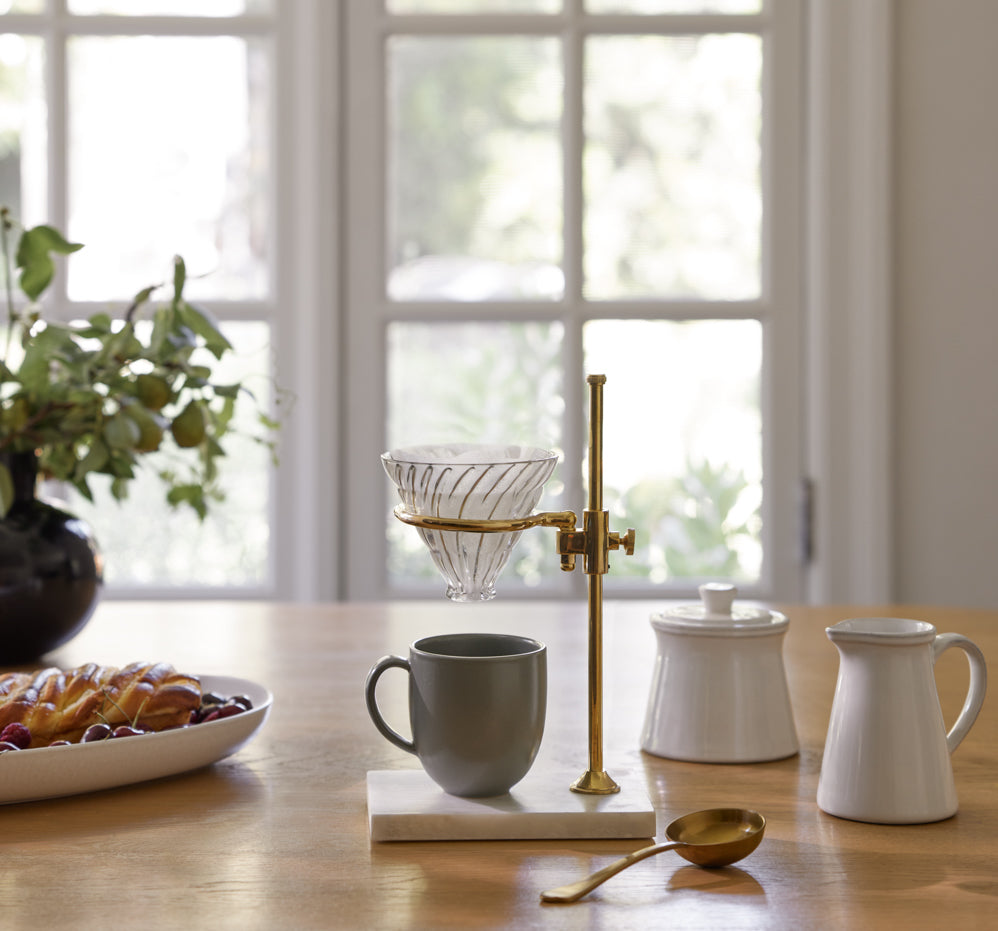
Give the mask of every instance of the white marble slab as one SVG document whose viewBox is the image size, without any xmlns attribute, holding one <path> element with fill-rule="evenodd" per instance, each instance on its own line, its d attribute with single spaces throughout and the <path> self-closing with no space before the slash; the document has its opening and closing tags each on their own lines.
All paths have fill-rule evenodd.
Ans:
<svg viewBox="0 0 998 931">
<path fill-rule="evenodd" d="M 634 775 L 621 783 L 621 792 L 605 796 L 578 794 L 567 788 L 579 774 L 532 772 L 507 795 L 481 799 L 460 798 L 445 793 L 421 770 L 368 771 L 367 786 L 370 836 L 373 841 L 419 841 L 434 840 L 650 838 L 656 834 L 656 816 L 645 789 L 644 780 Z"/>
</svg>

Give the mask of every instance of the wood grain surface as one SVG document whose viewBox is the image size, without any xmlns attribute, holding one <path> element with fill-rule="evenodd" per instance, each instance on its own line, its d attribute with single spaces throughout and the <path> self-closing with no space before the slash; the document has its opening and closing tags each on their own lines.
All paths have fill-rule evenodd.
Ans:
<svg viewBox="0 0 998 931">
<path fill-rule="evenodd" d="M 645 843 L 641 841 L 371 843 L 367 833 L 365 783 L 368 769 L 412 768 L 416 762 L 377 734 L 364 707 L 363 686 L 368 668 L 384 653 L 406 653 L 409 642 L 426 634 L 465 630 L 495 630 L 538 637 L 549 646 L 549 704 L 544 743 L 535 768 L 578 775 L 586 766 L 586 605 L 503 602 L 477 606 L 425 603 L 306 605 L 222 602 L 174 603 L 105 602 L 84 632 L 45 661 L 53 665 L 164 660 L 189 673 L 236 675 L 265 684 L 276 695 L 272 717 L 254 742 L 229 759 L 193 773 L 93 794 L 0 807 L 0 927 L 10 929 L 127 927 L 240 929 L 577 928 L 982 928 L 998 926 L 998 712 L 992 695 L 953 760 L 961 811 L 952 819 L 930 825 L 880 826 L 838 820 L 818 810 L 814 798 L 839 659 L 823 628 L 848 616 L 893 615 L 919 618 L 974 639 L 992 664 L 998 656 L 998 612 L 919 606 L 775 606 L 791 617 L 784 655 L 802 752 L 786 761 L 748 765 L 710 765 L 674 762 L 645 754 L 638 748 L 656 649 L 648 617 L 664 603 L 608 602 L 605 607 L 605 763 L 612 777 L 643 783 L 657 809 L 659 834 L 679 814 L 712 806 L 754 807 L 768 818 L 767 835 L 758 850 L 738 865 L 707 872 L 669 853 L 637 864 L 574 905 L 541 905 L 540 891 L 581 877 Z M 963 699 L 969 674 L 962 654 L 949 650 L 935 668 L 945 718 L 952 723 Z M 402 672 L 384 677 L 380 698 L 385 715 L 405 729 L 405 684 Z"/>
</svg>

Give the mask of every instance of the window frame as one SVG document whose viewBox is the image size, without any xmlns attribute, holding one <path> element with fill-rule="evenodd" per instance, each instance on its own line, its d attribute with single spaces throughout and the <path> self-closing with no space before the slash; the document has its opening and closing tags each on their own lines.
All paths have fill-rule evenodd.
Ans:
<svg viewBox="0 0 998 931">
<path fill-rule="evenodd" d="M 346 142 L 349 182 L 345 204 L 352 235 L 348 248 L 344 314 L 349 361 L 346 376 L 348 398 L 359 399 L 347 411 L 347 475 L 355 492 L 347 501 L 347 520 L 362 544 L 346 554 L 344 590 L 346 598 L 422 597 L 421 587 L 390 592 L 384 581 L 386 550 L 383 528 L 370 506 L 383 492 L 377 457 L 383 449 L 383 417 L 371 413 L 385 410 L 384 334 L 390 321 L 558 320 L 565 326 L 566 410 L 579 413 L 565 421 L 564 448 L 583 454 L 586 434 L 581 333 L 588 319 L 757 319 L 763 322 L 764 359 L 784 359 L 782 366 L 764 366 L 762 401 L 764 422 L 763 464 L 766 486 L 763 539 L 766 558 L 760 585 L 745 588 L 748 594 L 801 593 L 803 574 L 791 541 L 796 539 L 796 494 L 774 494 L 772 490 L 794 488 L 801 470 L 799 430 L 801 419 L 798 358 L 801 338 L 801 167 L 802 7 L 800 0 L 773 0 L 760 15 L 584 16 L 578 3 L 560 14 L 528 14 L 392 16 L 361 0 L 348 0 L 346 73 L 357 80 L 347 91 Z M 639 21 L 644 30 L 669 34 L 724 28 L 760 33 L 764 41 L 763 105 L 765 109 L 762 175 L 764 214 L 761 296 L 750 301 L 585 301 L 581 292 L 582 235 L 581 131 L 582 47 L 588 32 L 633 33 Z M 560 302 L 392 303 L 386 296 L 382 276 L 386 210 L 382 184 L 386 168 L 384 69 L 378 67 L 387 36 L 394 32 L 435 35 L 542 34 L 565 38 L 566 95 L 563 123 L 565 198 L 565 296 Z M 666 585 L 614 586 L 615 596 L 693 595 L 689 582 Z M 584 497 L 580 469 L 565 469 L 566 506 L 581 508 Z M 552 591 L 522 590 L 516 597 L 561 597 L 566 591 L 560 585 Z M 795 195 L 772 198 L 776 178 Z M 776 126 L 782 137 L 767 135 Z"/>
<path fill-rule="evenodd" d="M 799 597 L 811 601 L 889 601 L 892 583 L 890 254 L 892 0 L 800 0 L 805 59 L 797 86 L 776 88 L 779 95 L 798 95 L 806 122 L 801 160 L 804 196 L 798 219 L 802 277 L 800 345 L 788 348 L 801 368 L 799 404 L 803 441 L 783 459 L 793 492 L 803 476 L 813 482 L 813 553 Z M 280 465 L 274 474 L 273 589 L 263 596 L 306 601 L 366 597 L 353 576 L 376 568 L 383 529 L 350 481 L 348 465 L 378 471 L 364 450 L 378 447 L 350 409 L 384 401 L 381 390 L 356 382 L 355 336 L 344 312 L 350 297 L 342 275 L 352 234 L 348 210 L 372 165 L 353 171 L 347 126 L 358 118 L 345 63 L 351 49 L 344 23 L 347 0 L 278 0 L 274 185 L 274 349 L 282 382 L 295 395 L 295 408 L 282 429 Z M 58 36 L 65 25 L 65 0 L 48 0 L 45 27 L 39 31 L 37 14 L 3 14 L 0 31 Z M 59 225 L 65 214 L 65 172 L 50 171 L 48 220 Z M 776 516 L 789 540 L 796 536 L 798 512 L 792 494 Z M 212 597 L 212 592 L 175 590 L 130 592 L 129 597 Z M 567 444 L 581 448 L 586 427 L 580 418 L 568 424 Z M 58 274 L 53 286 L 53 311 L 65 317 L 64 284 Z M 50 85 L 64 88 L 65 71 L 50 63 Z M 772 595 L 792 601 L 794 590 L 774 580 Z M 213 597 L 252 597 L 252 593 L 218 590 Z M 50 132 L 48 146 L 57 153 L 64 142 Z M 581 399 L 584 385 L 567 385 Z"/>
<path fill-rule="evenodd" d="M 68 211 L 68 43 L 74 36 L 232 36 L 256 39 L 272 44 L 269 94 L 273 104 L 269 132 L 271 181 L 263 193 L 272 222 L 269 247 L 269 293 L 260 299 L 200 302 L 219 320 L 268 323 L 277 380 L 296 402 L 294 414 L 281 425 L 279 466 L 268 471 L 268 518 L 271 529 L 265 582 L 254 586 L 105 586 L 104 598 L 226 599 L 335 597 L 335 541 L 315 513 L 312 490 L 328 481 L 319 463 L 336 463 L 335 431 L 309 431 L 302 426 L 319 411 L 337 408 L 333 379 L 327 377 L 321 359 L 335 349 L 338 337 L 331 321 L 317 314 L 295 315 L 294 307 L 320 306 L 325 296 L 336 293 L 335 266 L 329 263 L 320 242 L 336 242 L 336 231 L 328 224 L 328 205 L 335 202 L 336 145 L 337 116 L 326 95 L 300 92 L 322 81 L 335 86 L 335 70 L 325 53 L 325 42 L 338 39 L 338 10 L 315 0 L 277 0 L 271 13 L 226 16 L 70 14 L 65 0 L 47 0 L 41 12 L 6 14 L 0 19 L 0 31 L 38 37 L 44 43 L 47 179 L 44 221 L 66 230 Z M 69 300 L 65 270 L 59 269 L 46 296 L 46 316 L 60 320 L 81 319 L 107 307 L 106 302 Z M 299 542 L 301 532 L 320 541 L 322 556 Z M 326 352 L 317 352 L 318 341 L 325 341 Z"/>
</svg>

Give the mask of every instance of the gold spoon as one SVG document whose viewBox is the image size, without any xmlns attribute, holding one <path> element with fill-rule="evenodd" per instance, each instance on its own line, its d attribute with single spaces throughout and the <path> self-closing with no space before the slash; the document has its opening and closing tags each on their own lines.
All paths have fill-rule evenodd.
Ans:
<svg viewBox="0 0 998 931">
<path fill-rule="evenodd" d="M 667 842 L 651 845 L 638 850 L 614 862 L 584 879 L 543 892 L 540 899 L 545 902 L 562 903 L 574 902 L 614 875 L 639 861 L 662 852 L 674 850 L 689 861 L 703 867 L 716 867 L 731 864 L 747 856 L 759 845 L 765 830 L 765 818 L 757 812 L 745 809 L 725 808 L 700 811 L 685 815 L 670 823 L 666 830 Z"/>
</svg>

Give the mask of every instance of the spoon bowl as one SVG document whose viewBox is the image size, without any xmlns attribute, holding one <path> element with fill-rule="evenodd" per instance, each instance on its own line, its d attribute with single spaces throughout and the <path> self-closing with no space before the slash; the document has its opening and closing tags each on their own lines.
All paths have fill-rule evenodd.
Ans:
<svg viewBox="0 0 998 931">
<path fill-rule="evenodd" d="M 725 866 L 742 859 L 754 851 L 763 838 L 766 822 L 762 815 L 749 809 L 719 808 L 690 813 L 671 822 L 666 829 L 667 842 L 647 846 L 617 860 L 586 878 L 542 893 L 542 902 L 567 903 L 576 901 L 617 873 L 639 861 L 662 852 L 674 850 L 687 860 L 699 866 L 708 868 Z"/>
<path fill-rule="evenodd" d="M 766 822 L 762 815 L 752 810 L 733 808 L 721 808 L 695 812 L 683 816 L 670 823 L 666 829 L 666 838 L 678 846 L 673 847 L 680 856 L 697 865 L 710 868 L 728 865 L 746 857 L 757 848 L 763 837 Z"/>
</svg>

